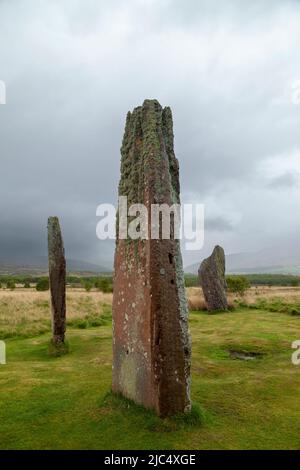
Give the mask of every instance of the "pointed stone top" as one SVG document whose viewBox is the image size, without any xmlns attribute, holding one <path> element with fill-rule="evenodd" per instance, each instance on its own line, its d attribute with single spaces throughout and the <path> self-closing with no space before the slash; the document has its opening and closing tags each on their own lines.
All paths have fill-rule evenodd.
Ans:
<svg viewBox="0 0 300 470">
<path fill-rule="evenodd" d="M 48 229 L 57 230 L 59 230 L 60 232 L 60 227 L 59 218 L 56 216 L 49 216 L 48 219 Z"/>
<path fill-rule="evenodd" d="M 225 254 L 224 250 L 220 245 L 216 245 L 214 248 L 214 249 L 211 256 L 221 259 L 222 262 L 225 266 Z"/>
<path fill-rule="evenodd" d="M 48 219 L 48 250 L 49 264 L 56 265 L 57 255 L 59 254 L 64 257 L 64 247 L 59 220 L 58 216 L 50 216 Z"/>
<path fill-rule="evenodd" d="M 140 114 L 141 113 L 145 113 L 149 112 L 156 113 L 161 116 L 162 112 L 166 115 L 172 117 L 171 107 L 164 107 L 160 104 L 158 100 L 154 99 L 145 99 L 142 105 L 135 107 L 132 112 L 130 110 L 127 114 L 127 119 L 134 115 Z"/>
<path fill-rule="evenodd" d="M 119 187 L 119 195 L 128 197 L 128 205 L 139 203 L 145 203 L 145 199 L 149 201 L 144 192 L 148 189 L 154 199 L 149 203 L 167 202 L 168 198 L 170 203 L 179 203 L 179 166 L 174 151 L 174 142 L 172 112 L 169 107 L 163 108 L 157 100 L 146 99 L 143 104 L 127 114 L 125 129 L 121 150 L 121 177 Z"/>
</svg>

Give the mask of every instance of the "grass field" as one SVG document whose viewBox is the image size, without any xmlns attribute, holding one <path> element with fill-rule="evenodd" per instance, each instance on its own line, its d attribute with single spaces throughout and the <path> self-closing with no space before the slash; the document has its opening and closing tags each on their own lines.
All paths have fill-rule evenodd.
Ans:
<svg viewBox="0 0 300 470">
<path fill-rule="evenodd" d="M 234 306 L 237 303 L 242 303 L 246 305 L 252 306 L 258 303 L 262 299 L 268 303 L 279 302 L 283 305 L 287 305 L 300 306 L 300 287 L 266 286 L 257 286 L 249 288 L 243 297 L 240 297 L 232 293 L 228 292 L 228 302 L 230 306 Z M 200 287 L 191 287 L 187 289 L 190 310 L 202 310 L 206 308 L 204 297 Z"/>
<path fill-rule="evenodd" d="M 19 288 L 14 291 L 0 289 L 0 339 L 4 339 L 12 337 L 28 337 L 47 332 L 50 328 L 50 307 L 49 292 L 38 292 L 34 289 L 23 289 Z M 111 312 L 112 294 L 105 294 L 96 291 L 87 293 L 82 289 L 71 289 L 67 294 L 67 319 L 68 326 L 77 326 L 81 329 L 90 325 L 97 326 L 97 323 L 102 324 L 101 320 L 107 311 Z"/>
<path fill-rule="evenodd" d="M 240 449 L 300 449 L 300 367 L 291 364 L 291 342 L 300 338 L 300 317 L 279 311 L 237 306 L 234 311 L 211 315 L 204 311 L 191 312 L 190 323 L 193 342 L 192 373 L 192 395 L 195 416 L 188 420 L 180 418 L 161 420 L 148 411 L 110 394 L 111 378 L 111 330 L 110 313 L 111 295 L 94 292 L 68 291 L 68 337 L 71 353 L 59 358 L 51 358 L 46 354 L 50 333 L 48 293 L 17 291 L 0 291 L 0 339 L 6 338 L 7 350 L 7 365 L 0 366 L 0 449 Z M 297 301 L 297 292 L 293 291 L 293 301 L 290 293 L 280 291 L 280 303 Z M 253 360 L 241 360 L 236 357 L 246 353 L 258 354 Z"/>
</svg>

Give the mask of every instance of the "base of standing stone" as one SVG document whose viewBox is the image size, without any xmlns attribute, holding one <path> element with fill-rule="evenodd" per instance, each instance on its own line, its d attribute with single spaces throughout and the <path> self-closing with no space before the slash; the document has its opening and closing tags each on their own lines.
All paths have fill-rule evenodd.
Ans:
<svg viewBox="0 0 300 470">
<path fill-rule="evenodd" d="M 68 354 L 69 350 L 69 346 L 68 342 L 60 342 L 56 343 L 51 339 L 48 346 L 48 352 L 49 356 L 54 357 L 59 357 Z"/>
<path fill-rule="evenodd" d="M 122 411 L 130 409 L 132 413 L 143 414 L 144 418 L 144 421 L 149 420 L 151 428 L 154 426 L 167 426 L 162 428 L 165 430 L 169 429 L 173 431 L 177 429 L 177 426 L 186 425 L 190 427 L 197 427 L 203 425 L 205 418 L 205 411 L 199 404 L 195 403 L 191 404 L 191 409 L 187 411 L 178 413 L 170 416 L 158 416 L 154 410 L 150 408 L 146 408 L 132 400 L 125 397 L 123 394 L 109 390 L 104 397 L 101 403 L 101 408 L 109 410 L 113 409 Z"/>
</svg>

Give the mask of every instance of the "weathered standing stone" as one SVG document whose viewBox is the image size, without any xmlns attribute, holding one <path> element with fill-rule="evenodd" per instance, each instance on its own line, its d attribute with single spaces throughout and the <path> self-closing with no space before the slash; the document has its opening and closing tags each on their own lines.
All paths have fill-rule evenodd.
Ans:
<svg viewBox="0 0 300 470">
<path fill-rule="evenodd" d="M 52 341 L 54 345 L 59 345 L 65 341 L 66 320 L 66 303 L 65 298 L 66 276 L 66 265 L 63 242 L 61 232 L 59 221 L 57 217 L 49 217 L 48 222 L 48 250 L 49 272 L 50 289 L 51 299 L 52 327 L 52 332 L 53 334 Z"/>
<path fill-rule="evenodd" d="M 223 248 L 217 245 L 214 249 L 210 257 L 206 258 L 201 264 L 198 273 L 200 282 L 206 302 L 209 311 L 221 310 L 225 310 L 228 308 L 226 292 L 227 286 L 226 287 L 225 268 L 225 256 Z"/>
<path fill-rule="evenodd" d="M 153 409 L 161 416 L 165 416 L 190 410 L 190 340 L 188 328 L 188 314 L 179 241 L 174 239 L 150 239 L 150 232 L 148 240 L 116 239 L 113 311 L 114 333 L 113 346 L 113 391 L 120 393 L 140 404 Z M 162 108 L 156 100 L 146 100 L 143 105 L 127 115 L 126 126 L 121 151 L 121 177 L 119 187 L 119 196 L 128 196 L 128 207 L 134 203 L 143 203 L 148 209 L 149 232 L 150 230 L 150 205 L 165 203 L 169 205 L 179 202 L 179 169 L 173 146 L 173 128 L 171 108 Z"/>
</svg>

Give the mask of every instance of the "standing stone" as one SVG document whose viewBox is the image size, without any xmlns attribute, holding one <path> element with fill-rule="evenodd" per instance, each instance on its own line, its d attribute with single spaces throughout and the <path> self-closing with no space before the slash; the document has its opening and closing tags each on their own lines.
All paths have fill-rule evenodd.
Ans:
<svg viewBox="0 0 300 470">
<path fill-rule="evenodd" d="M 65 340 L 66 320 L 66 303 L 65 299 L 66 277 L 66 265 L 63 242 L 61 232 L 59 221 L 57 217 L 49 217 L 48 222 L 48 249 L 49 271 L 50 290 L 51 298 L 52 328 L 53 337 L 52 338 L 52 342 L 54 346 L 59 346 L 63 344 Z"/>
<path fill-rule="evenodd" d="M 201 264 L 198 272 L 200 281 L 207 306 L 209 311 L 222 310 L 227 310 L 228 306 L 227 301 L 226 290 L 227 288 L 225 274 L 225 256 L 223 248 L 217 245 L 214 249 L 210 257 L 206 258 Z"/>
<path fill-rule="evenodd" d="M 179 240 L 173 239 L 150 239 L 150 204 L 179 204 L 179 168 L 173 147 L 173 122 L 170 108 L 162 108 L 156 100 L 145 100 L 143 105 L 128 113 L 121 151 L 121 177 L 119 187 L 119 196 L 128 196 L 128 208 L 135 203 L 142 203 L 148 208 L 149 236 L 148 240 L 116 239 L 113 311 L 113 391 L 122 394 L 137 403 L 153 409 L 162 417 L 190 410 L 190 357 L 191 351 L 188 327 L 188 313 Z"/>
</svg>

